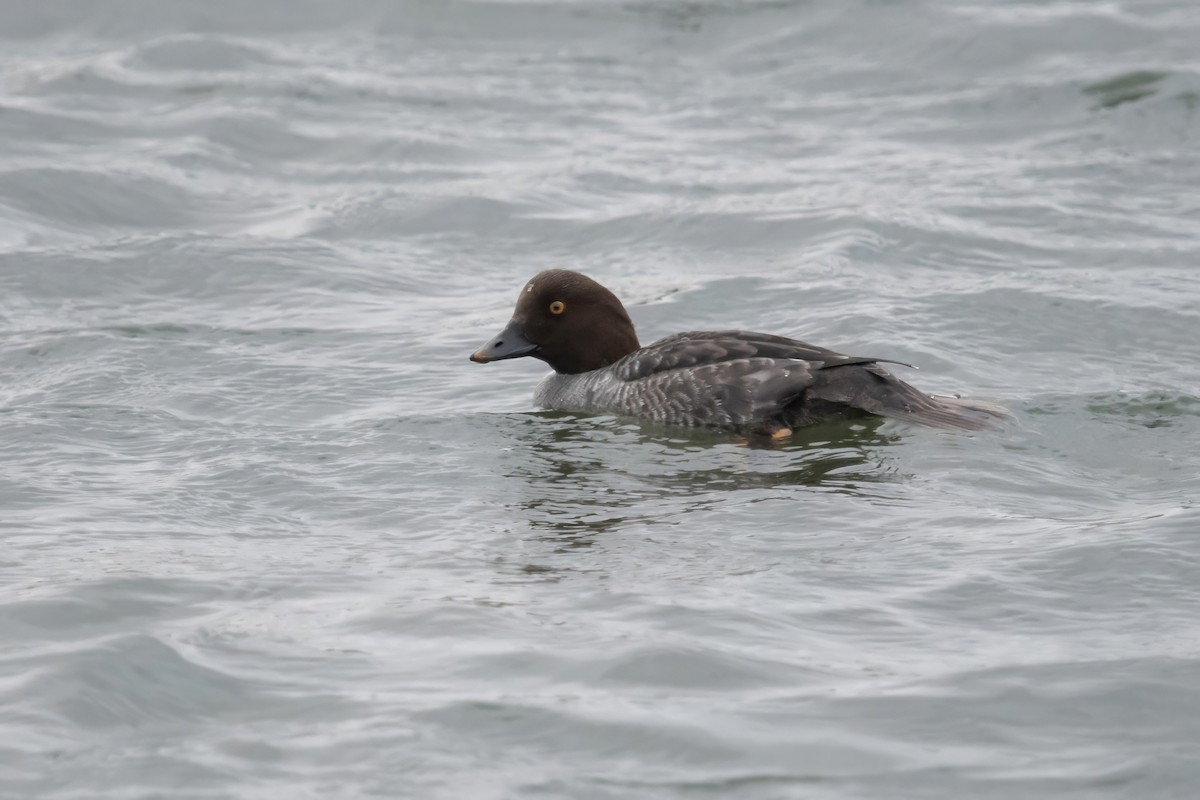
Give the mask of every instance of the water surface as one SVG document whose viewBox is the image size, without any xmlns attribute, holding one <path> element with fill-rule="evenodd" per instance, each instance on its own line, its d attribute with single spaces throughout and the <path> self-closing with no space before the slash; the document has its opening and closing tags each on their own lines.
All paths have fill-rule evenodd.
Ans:
<svg viewBox="0 0 1200 800">
<path fill-rule="evenodd" d="M 1189 797 L 1200 775 L 1200 161 L 1200 14 L 1187 2 L 524 2 L 174 3 L 125 0 L 0 6 L 0 638 L 0 795 L 13 798 L 522 797 L 606 798 Z M 757 448 L 719 434 L 654 429 L 618 419 L 534 412 L 539 363 L 469 364 L 465 357 L 504 323 L 521 283 L 550 266 L 585 270 L 626 299 L 644 342 L 683 329 L 745 327 L 920 365 L 903 376 L 931 391 L 970 393 L 1012 407 L 1014 423 L 998 433 L 954 434 L 877 421 L 809 429 L 781 448 Z"/>
</svg>

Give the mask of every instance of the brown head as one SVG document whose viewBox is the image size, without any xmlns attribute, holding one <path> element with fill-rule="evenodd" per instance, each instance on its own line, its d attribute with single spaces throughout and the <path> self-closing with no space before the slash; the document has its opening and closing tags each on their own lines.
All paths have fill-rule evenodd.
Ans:
<svg viewBox="0 0 1200 800">
<path fill-rule="evenodd" d="M 547 270 L 533 277 L 521 291 L 512 319 L 500 333 L 471 356 L 470 360 L 480 363 L 529 356 L 545 361 L 558 373 L 572 374 L 586 372 L 607 366 L 640 347 L 633 324 L 620 301 L 613 293 L 587 276 L 568 270 Z"/>
</svg>

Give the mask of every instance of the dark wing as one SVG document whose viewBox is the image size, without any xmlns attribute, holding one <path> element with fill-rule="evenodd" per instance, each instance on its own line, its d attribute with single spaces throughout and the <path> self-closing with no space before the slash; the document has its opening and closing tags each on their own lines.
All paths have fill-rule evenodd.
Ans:
<svg viewBox="0 0 1200 800">
<path fill-rule="evenodd" d="M 735 331 L 682 333 L 665 338 L 615 363 L 612 371 L 621 384 L 614 390 L 614 410 L 664 423 L 735 427 L 759 427 L 780 419 L 784 409 L 814 383 L 814 372 L 831 363 L 858 363 L 842 355 L 781 337 Z"/>
<path fill-rule="evenodd" d="M 980 402 L 930 396 L 889 374 L 879 363 L 904 363 L 882 359 L 849 356 L 785 337 L 742 331 L 684 332 L 661 340 L 618 361 L 612 369 L 619 382 L 611 410 L 672 424 L 726 426 L 770 431 L 773 427 L 810 424 L 849 409 L 940 427 L 970 430 L 991 427 L 1007 416 L 1003 408 Z"/>
<path fill-rule="evenodd" d="M 813 370 L 831 367 L 881 362 L 900 363 L 881 359 L 848 356 L 796 340 L 769 334 L 733 330 L 709 332 L 685 332 L 666 337 L 637 352 L 634 357 L 623 359 L 613 366 L 618 377 L 626 381 L 642 379 L 661 372 L 752 358 L 798 360 L 808 362 Z"/>
<path fill-rule="evenodd" d="M 977 430 L 995 427 L 1010 416 L 1004 408 L 985 401 L 954 397 L 930 395 L 896 378 L 878 365 L 872 364 L 844 369 L 821 371 L 805 396 L 805 403 L 791 410 L 798 420 L 814 414 L 818 417 L 820 405 L 828 403 L 855 408 L 878 415 L 945 429 Z"/>
</svg>

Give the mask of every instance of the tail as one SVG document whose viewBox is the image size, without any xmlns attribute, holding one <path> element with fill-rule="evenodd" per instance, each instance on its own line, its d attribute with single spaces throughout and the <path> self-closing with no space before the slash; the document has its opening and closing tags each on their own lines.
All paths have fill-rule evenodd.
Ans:
<svg viewBox="0 0 1200 800">
<path fill-rule="evenodd" d="M 995 429 L 1003 422 L 1011 418 L 1009 412 L 1001 406 L 981 400 L 943 395 L 925 395 L 914 389 L 922 401 L 921 405 L 901 410 L 889 409 L 879 413 L 885 416 L 943 429 L 971 430 Z"/>
<path fill-rule="evenodd" d="M 813 400 L 844 405 L 877 415 L 944 429 L 967 430 L 993 429 L 1011 416 L 1002 406 L 983 401 L 944 395 L 929 395 L 898 379 L 876 364 L 832 366 L 818 372 L 816 380 L 806 393 L 809 403 Z"/>
</svg>

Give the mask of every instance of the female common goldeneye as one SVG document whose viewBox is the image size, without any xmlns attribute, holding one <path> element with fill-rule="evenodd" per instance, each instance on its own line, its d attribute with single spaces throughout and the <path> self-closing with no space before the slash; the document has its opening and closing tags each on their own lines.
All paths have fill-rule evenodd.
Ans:
<svg viewBox="0 0 1200 800">
<path fill-rule="evenodd" d="M 522 289 L 512 319 L 498 335 L 469 357 L 479 363 L 529 356 L 545 361 L 555 371 L 538 385 L 534 403 L 546 409 L 631 416 L 663 424 L 720 428 L 781 438 L 790 435 L 791 429 L 834 419 L 878 415 L 944 428 L 973 430 L 990 427 L 1007 414 L 1000 407 L 953 397 L 930 396 L 889 374 L 879 363 L 902 363 L 875 358 L 853 357 L 784 337 L 744 331 L 686 332 L 669 336 L 642 348 L 625 308 L 613 293 L 587 276 L 569 270 L 548 270 L 533 277 Z"/>
</svg>

